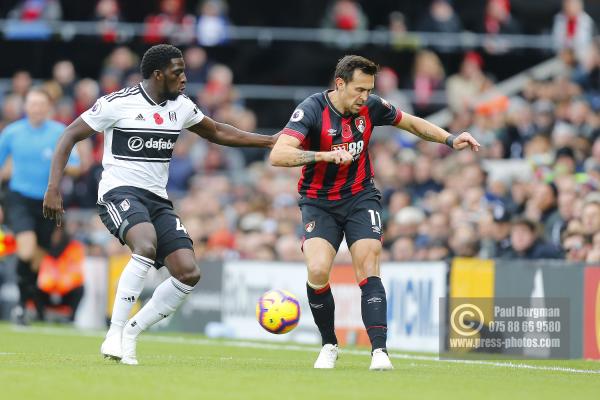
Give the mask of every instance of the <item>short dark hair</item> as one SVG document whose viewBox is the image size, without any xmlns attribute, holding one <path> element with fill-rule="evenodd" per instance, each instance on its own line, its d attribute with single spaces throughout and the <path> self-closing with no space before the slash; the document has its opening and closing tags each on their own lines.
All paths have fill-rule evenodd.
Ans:
<svg viewBox="0 0 600 400">
<path fill-rule="evenodd" d="M 512 226 L 524 226 L 533 233 L 537 235 L 540 233 L 539 230 L 540 229 L 539 224 L 535 221 L 526 217 L 518 216 L 520 217 L 516 217 L 510 222 L 512 222 Z"/>
<path fill-rule="evenodd" d="M 144 79 L 149 79 L 154 70 L 164 70 L 170 63 L 172 58 L 184 58 L 181 52 L 177 47 L 166 44 L 160 44 L 152 47 L 144 53 L 141 63 L 141 72 Z"/>
<path fill-rule="evenodd" d="M 354 72 L 357 69 L 368 75 L 376 75 L 379 70 L 379 66 L 372 61 L 364 57 L 356 55 L 346 55 L 338 61 L 335 71 L 334 78 L 342 78 L 346 83 L 352 81 Z"/>
</svg>

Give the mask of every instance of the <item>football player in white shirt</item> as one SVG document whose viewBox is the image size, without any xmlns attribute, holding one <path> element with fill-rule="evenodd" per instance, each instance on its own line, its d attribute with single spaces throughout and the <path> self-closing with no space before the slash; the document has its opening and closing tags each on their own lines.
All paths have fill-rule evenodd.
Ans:
<svg viewBox="0 0 600 400">
<path fill-rule="evenodd" d="M 196 263 L 191 240 L 168 199 L 165 189 L 168 177 L 168 167 L 174 144 L 181 129 L 185 128 L 214 143 L 229 146 L 272 147 L 278 137 L 246 132 L 204 116 L 192 101 L 183 94 L 186 85 L 185 66 L 181 51 L 172 45 L 153 46 L 144 54 L 141 64 L 143 83 L 105 96 L 68 126 L 58 144 L 52 162 L 50 177 L 43 205 L 44 215 L 60 224 L 64 211 L 59 186 L 69 154 L 76 143 L 89 137 L 97 131 L 103 131 L 105 135 L 103 162 L 104 169 L 99 188 L 98 208 L 101 219 L 112 234 L 131 249 L 132 255 L 119 280 L 109 331 L 101 347 L 102 355 L 130 365 L 137 365 L 136 341 L 139 334 L 177 309 L 200 279 L 200 270 Z M 143 282 L 149 268 L 167 266 L 171 276 L 157 287 L 152 297 L 140 311 L 127 321 L 128 316 L 143 287 Z"/>
</svg>

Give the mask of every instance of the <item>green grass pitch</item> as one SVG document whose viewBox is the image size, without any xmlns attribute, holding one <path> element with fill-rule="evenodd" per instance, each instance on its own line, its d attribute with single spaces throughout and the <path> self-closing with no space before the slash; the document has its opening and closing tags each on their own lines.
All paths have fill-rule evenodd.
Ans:
<svg viewBox="0 0 600 400">
<path fill-rule="evenodd" d="M 126 366 L 102 359 L 99 353 L 102 332 L 84 333 L 66 328 L 37 326 L 19 330 L 7 324 L 0 324 L 0 399 L 46 399 L 116 399 L 120 400 L 149 399 L 306 399 L 310 400 L 327 399 L 487 399 L 515 400 L 520 399 L 597 399 L 600 392 L 600 362 L 574 360 L 556 361 L 483 361 L 470 363 L 441 361 L 432 356 L 391 352 L 395 370 L 387 372 L 368 372 L 369 356 L 365 349 L 343 349 L 336 369 L 329 371 L 311 369 L 318 350 L 315 346 L 298 346 L 236 341 L 219 341 L 191 335 L 166 335 L 144 334 L 138 345 L 139 366 Z"/>
</svg>

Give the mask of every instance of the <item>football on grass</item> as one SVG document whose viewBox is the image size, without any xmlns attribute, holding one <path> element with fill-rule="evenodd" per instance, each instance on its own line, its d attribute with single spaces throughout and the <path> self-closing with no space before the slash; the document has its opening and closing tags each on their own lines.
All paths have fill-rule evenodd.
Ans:
<svg viewBox="0 0 600 400">
<path fill-rule="evenodd" d="M 256 313 L 259 324 L 267 331 L 274 334 L 283 334 L 291 331 L 297 326 L 300 316 L 300 307 L 298 299 L 290 292 L 283 290 L 270 290 L 262 295 L 259 299 L 256 308 Z"/>
</svg>

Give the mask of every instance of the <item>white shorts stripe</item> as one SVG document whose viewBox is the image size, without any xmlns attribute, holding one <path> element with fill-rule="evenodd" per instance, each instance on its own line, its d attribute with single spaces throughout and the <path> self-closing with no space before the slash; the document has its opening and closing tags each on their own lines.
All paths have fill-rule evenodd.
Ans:
<svg viewBox="0 0 600 400">
<path fill-rule="evenodd" d="M 118 221 L 113 213 L 113 211 L 109 206 L 107 203 L 102 200 L 98 200 L 98 204 L 99 204 L 105 207 L 113 223 L 117 229 L 118 229 L 120 225 L 121 224 L 116 221 Z"/>
<path fill-rule="evenodd" d="M 118 210 L 114 204 L 110 202 L 107 202 L 107 203 L 113 210 L 115 214 L 118 221 L 119 225 L 122 223 L 122 219 Z"/>
</svg>

